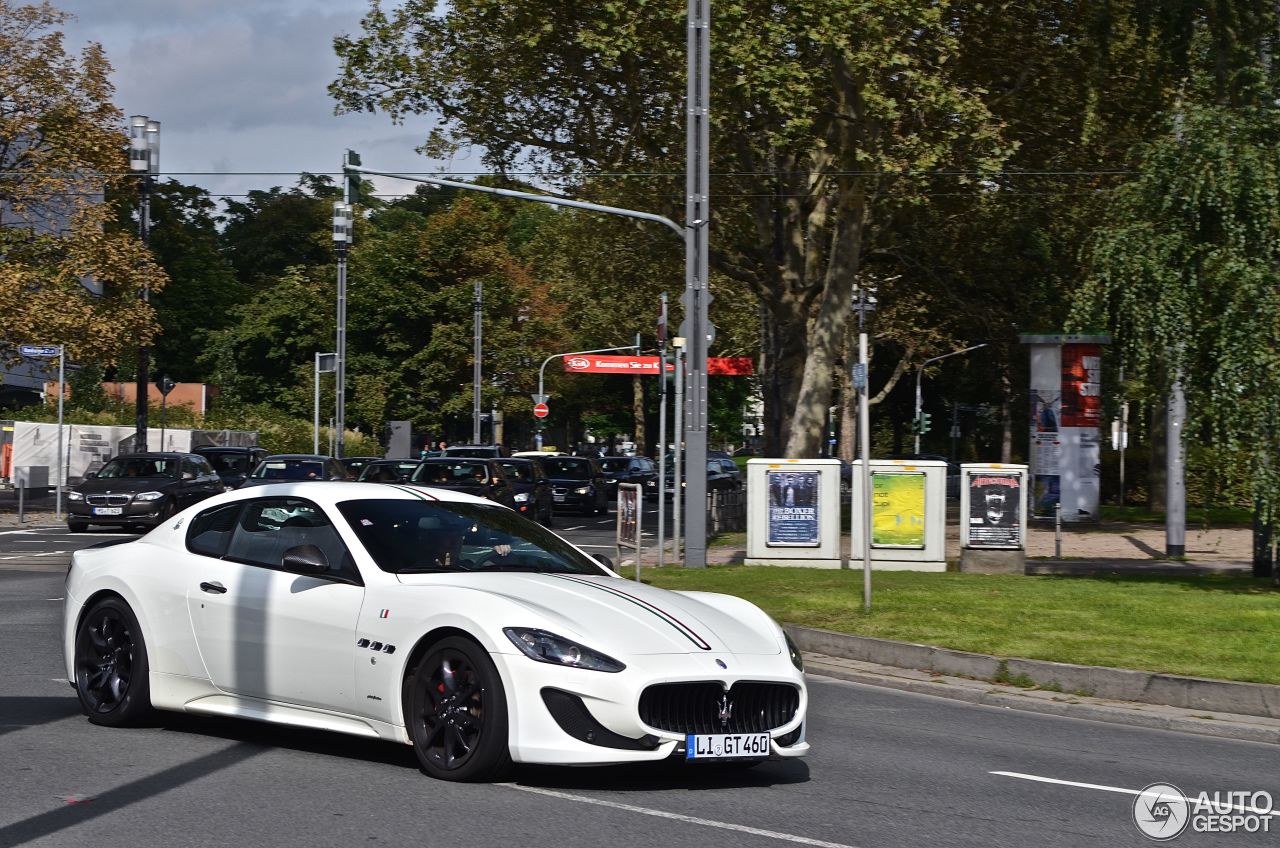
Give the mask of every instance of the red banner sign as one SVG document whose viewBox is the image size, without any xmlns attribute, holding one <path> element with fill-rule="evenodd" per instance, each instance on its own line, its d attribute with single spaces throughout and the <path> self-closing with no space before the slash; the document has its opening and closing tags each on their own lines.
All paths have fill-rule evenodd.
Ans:
<svg viewBox="0 0 1280 848">
<path fill-rule="evenodd" d="M 564 370 L 568 373 L 657 374 L 660 368 L 659 356 L 579 355 L 566 358 L 564 362 Z M 717 375 L 750 375 L 754 374 L 753 361 L 750 357 L 707 357 L 707 373 Z M 674 371 L 674 363 L 667 362 L 667 371 Z"/>
</svg>

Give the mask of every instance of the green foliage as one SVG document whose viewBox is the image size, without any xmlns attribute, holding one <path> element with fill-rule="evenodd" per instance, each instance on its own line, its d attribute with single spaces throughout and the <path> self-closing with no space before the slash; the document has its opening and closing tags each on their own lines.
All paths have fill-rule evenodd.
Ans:
<svg viewBox="0 0 1280 848">
<path fill-rule="evenodd" d="M 102 385 L 103 371 L 101 366 L 94 364 L 88 364 L 68 376 L 67 381 L 70 397 L 64 404 L 90 414 L 106 412 L 110 406 L 110 401 Z"/>
<path fill-rule="evenodd" d="M 1274 275 L 1280 256 L 1280 112 L 1269 98 L 1234 106 L 1211 103 L 1195 93 L 1169 117 L 1169 131 L 1141 148 L 1139 176 L 1112 192 L 1106 218 L 1088 249 L 1092 273 L 1072 321 L 1080 328 L 1103 320 L 1115 329 L 1132 374 L 1150 385 L 1165 388 L 1176 373 L 1183 377 L 1188 407 L 1187 433 L 1206 433 L 1211 443 L 1229 453 L 1250 453 L 1257 495 L 1273 505 L 1280 504 L 1280 477 L 1273 461 L 1280 396 L 1280 291 Z"/>
</svg>

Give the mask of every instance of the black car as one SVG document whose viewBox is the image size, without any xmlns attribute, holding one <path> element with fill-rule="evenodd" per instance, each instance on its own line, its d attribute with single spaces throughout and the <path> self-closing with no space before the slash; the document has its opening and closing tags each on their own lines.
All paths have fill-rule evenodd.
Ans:
<svg viewBox="0 0 1280 848">
<path fill-rule="evenodd" d="M 617 486 L 621 483 L 638 484 L 646 488 L 641 491 L 649 491 L 648 483 L 657 479 L 657 467 L 655 462 L 645 457 L 608 456 L 600 459 L 599 463 L 609 488 L 610 499 L 615 501 L 617 494 Z"/>
<path fill-rule="evenodd" d="M 498 460 L 512 487 L 516 511 L 548 527 L 553 525 L 553 505 L 551 485 L 539 459 L 523 458 L 505 458 Z"/>
<path fill-rule="evenodd" d="M 377 459 L 365 463 L 356 480 L 362 482 L 382 482 L 401 483 L 408 482 L 412 474 L 420 464 L 420 460 L 412 459 Z"/>
<path fill-rule="evenodd" d="M 447 447 L 444 452 L 444 457 L 491 458 L 510 457 L 510 451 L 502 445 L 458 445 Z"/>
<path fill-rule="evenodd" d="M 513 489 L 497 459 L 456 457 L 441 457 L 422 460 L 408 482 L 413 484 L 454 490 L 489 499 L 512 509 L 516 508 Z"/>
<path fill-rule="evenodd" d="M 583 514 L 608 513 L 608 484 L 596 458 L 557 456 L 540 460 L 552 486 L 553 506 L 566 509 L 575 509 Z"/>
<path fill-rule="evenodd" d="M 148 528 L 157 526 L 175 513 L 206 498 L 224 491 L 223 483 L 205 458 L 195 454 L 159 452 L 117 456 L 96 472 L 89 472 L 84 481 L 68 492 L 68 529 L 73 532 L 85 531 L 90 524 Z"/>
<path fill-rule="evenodd" d="M 343 457 L 338 460 L 347 471 L 349 478 L 354 480 L 359 478 L 362 471 L 369 463 L 381 460 L 383 457 L 363 456 L 356 456 L 352 457 Z"/>
<path fill-rule="evenodd" d="M 731 460 L 725 460 L 721 457 L 712 457 L 707 459 L 705 469 L 707 491 L 740 491 L 743 487 L 740 472 Z M 674 459 L 668 456 L 665 478 L 665 496 L 671 499 L 674 495 Z M 646 495 L 657 498 L 657 479 L 646 484 Z M 685 481 L 689 477 L 686 467 L 681 468 Z M 725 467 L 724 461 L 733 466 L 732 472 Z M 682 488 L 688 488 L 683 479 L 681 483 Z"/>
<path fill-rule="evenodd" d="M 204 457 L 221 479 L 225 490 L 237 489 L 245 480 L 251 472 L 269 454 L 266 449 L 259 447 L 232 447 L 211 446 L 192 449 L 194 453 Z"/>
<path fill-rule="evenodd" d="M 349 480 L 350 476 L 345 468 L 338 460 L 327 456 L 311 454 L 278 454 L 265 457 L 240 487 L 244 488 L 281 482 L 324 481 L 334 481 Z"/>
</svg>

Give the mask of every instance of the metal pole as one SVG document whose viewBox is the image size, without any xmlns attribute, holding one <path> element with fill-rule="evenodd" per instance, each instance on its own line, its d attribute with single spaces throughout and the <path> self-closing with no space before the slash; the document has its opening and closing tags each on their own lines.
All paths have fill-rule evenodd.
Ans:
<svg viewBox="0 0 1280 848">
<path fill-rule="evenodd" d="M 316 352 L 314 358 L 314 393 L 313 416 L 313 454 L 319 455 L 320 411 L 320 388 L 319 384 L 320 374 L 320 353 Z"/>
<path fill-rule="evenodd" d="M 915 424 L 914 453 L 918 455 L 921 449 L 921 438 L 920 425 L 922 413 L 922 398 L 921 379 L 924 366 L 923 364 L 917 368 L 915 391 Z"/>
<path fill-rule="evenodd" d="M 148 438 L 148 413 L 149 347 L 144 344 L 138 347 L 136 374 L 136 415 L 135 452 L 145 452 L 149 449 Z M 145 250 L 149 250 L 150 219 L 149 218 L 151 177 L 148 172 L 142 176 L 140 184 L 141 198 L 139 220 L 140 237 Z M 145 303 L 149 303 L 149 280 L 144 277 L 140 299 Z"/>
<path fill-rule="evenodd" d="M 482 320 L 483 298 L 483 282 L 478 278 L 474 284 L 473 307 L 473 331 L 474 337 L 473 360 L 473 415 L 472 444 L 481 444 L 481 390 L 482 370 L 481 366 L 482 346 Z"/>
<path fill-rule="evenodd" d="M 865 311 L 860 314 L 859 359 L 864 378 L 859 393 L 859 438 L 862 463 L 862 517 L 863 521 L 862 544 L 864 610 L 870 611 L 872 584 L 871 580 L 872 494 L 872 483 L 870 458 L 868 337 L 865 328 Z"/>
<path fill-rule="evenodd" d="M 346 348 L 347 278 L 347 264 L 349 248 L 352 238 L 352 212 L 349 203 L 334 202 L 334 245 L 337 258 L 337 287 L 336 346 L 335 429 L 333 455 L 339 459 L 344 455 L 345 439 L 345 394 Z"/>
<path fill-rule="evenodd" d="M 677 425 L 673 429 L 674 442 L 673 451 L 673 508 L 672 557 L 674 562 L 683 563 L 681 547 L 681 524 L 682 514 L 681 505 L 685 490 L 683 475 L 685 471 L 683 457 L 684 448 L 681 425 L 684 403 L 684 362 L 683 339 L 676 339 L 674 347 L 675 367 L 675 396 L 674 419 Z"/>
<path fill-rule="evenodd" d="M 167 403 L 167 395 L 162 391 L 161 424 L 161 451 L 166 450 Z"/>
<path fill-rule="evenodd" d="M 1122 400 L 1121 406 L 1119 444 L 1119 502 L 1121 507 L 1126 506 L 1125 487 L 1125 453 L 1127 446 L 1127 429 L 1129 405 L 1127 399 Z M 1119 370 L 1119 379 L 1123 392 L 1124 380 L 1124 368 L 1122 364 Z"/>
<path fill-rule="evenodd" d="M 1166 555 L 1170 557 L 1186 556 L 1185 539 L 1186 509 L 1183 442 L 1183 427 L 1186 415 L 1186 405 L 1181 372 L 1175 374 L 1168 398 L 1166 438 L 1167 468 L 1166 517 Z"/>
<path fill-rule="evenodd" d="M 63 479 L 63 434 L 64 412 L 65 378 L 65 345 L 59 345 L 58 350 L 59 361 L 58 376 L 58 438 L 57 442 L 58 458 L 55 468 L 56 480 L 56 493 L 55 516 L 58 521 L 62 520 Z"/>
<path fill-rule="evenodd" d="M 708 0 L 688 0 L 688 41 L 686 184 L 686 268 L 685 317 L 687 325 L 685 376 L 687 400 L 684 423 L 687 458 L 684 531 L 686 540 L 684 566 L 698 568 L 706 567 L 707 421 L 707 373 L 708 336 L 711 330 L 708 311 L 711 295 L 708 281 L 710 208 L 709 204 L 710 84 L 710 12 Z"/>
<path fill-rule="evenodd" d="M 1062 538 L 1061 503 L 1060 500 L 1055 504 L 1055 559 L 1061 559 L 1062 553 Z"/>
<path fill-rule="evenodd" d="M 662 319 L 660 323 L 663 329 L 659 343 L 659 417 L 657 494 L 658 498 L 657 527 L 658 548 L 657 553 L 657 567 L 665 567 L 665 521 L 666 513 L 665 502 L 666 486 L 665 481 L 667 438 L 667 341 L 666 337 L 667 293 L 663 292 L 660 297 Z"/>
</svg>

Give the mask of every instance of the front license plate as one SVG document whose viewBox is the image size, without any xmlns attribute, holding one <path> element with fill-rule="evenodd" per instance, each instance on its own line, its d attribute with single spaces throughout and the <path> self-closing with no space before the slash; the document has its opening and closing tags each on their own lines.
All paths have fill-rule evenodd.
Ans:
<svg viewBox="0 0 1280 848">
<path fill-rule="evenodd" d="M 123 511 L 123 507 L 97 507 L 93 508 L 93 515 L 103 516 L 122 515 Z"/>
<path fill-rule="evenodd" d="M 687 735 L 686 759 L 759 759 L 768 757 L 770 750 L 770 739 L 768 733 Z"/>
<path fill-rule="evenodd" d="M 557 494 L 553 494 L 553 502 L 560 503 L 565 501 L 565 495 Z"/>
</svg>

